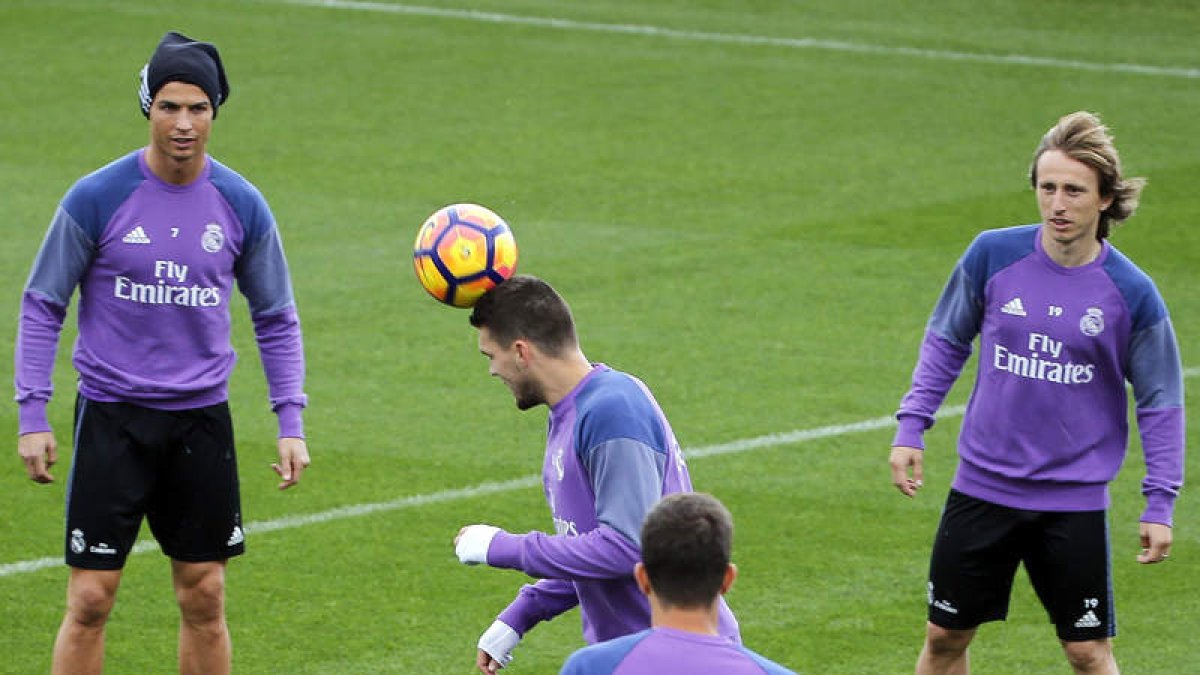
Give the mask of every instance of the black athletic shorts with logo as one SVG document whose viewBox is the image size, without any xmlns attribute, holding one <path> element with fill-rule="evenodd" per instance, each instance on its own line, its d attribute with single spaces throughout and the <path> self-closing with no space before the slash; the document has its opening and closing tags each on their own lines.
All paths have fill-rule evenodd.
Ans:
<svg viewBox="0 0 1200 675">
<path fill-rule="evenodd" d="M 202 562 L 228 559 L 244 552 L 238 478 L 230 414 L 226 402 L 196 409 L 173 411 L 152 409 L 126 403 L 97 402 L 79 395 L 76 405 L 74 457 L 67 491 L 65 556 L 67 564 L 77 568 L 109 570 L 122 568 L 134 544 L 144 516 L 165 555 L 184 562 Z"/>
<path fill-rule="evenodd" d="M 946 629 L 967 630 L 986 622 L 1006 619 L 1014 577 L 1019 563 L 1023 563 L 1034 588 L 1063 641 L 1080 641 L 1109 638 L 1116 634 L 1107 515 L 1105 511 L 1071 512 L 1028 511 L 1001 506 L 950 490 L 933 546 L 928 585 L 929 621 Z"/>
</svg>

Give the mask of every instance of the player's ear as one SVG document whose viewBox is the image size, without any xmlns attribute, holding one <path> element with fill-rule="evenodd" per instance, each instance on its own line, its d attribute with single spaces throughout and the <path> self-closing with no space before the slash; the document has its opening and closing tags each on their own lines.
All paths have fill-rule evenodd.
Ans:
<svg viewBox="0 0 1200 675">
<path fill-rule="evenodd" d="M 731 588 L 737 576 L 737 568 L 735 564 L 729 563 L 727 566 L 720 589 L 720 593 L 723 595 Z"/>
<path fill-rule="evenodd" d="M 534 347 L 532 343 L 519 338 L 513 341 L 513 348 L 515 349 L 518 362 L 521 367 L 528 367 L 534 355 Z"/>
<path fill-rule="evenodd" d="M 648 596 L 651 594 L 652 589 L 647 571 L 642 563 L 638 562 L 635 566 L 634 571 L 634 579 L 642 593 Z"/>
</svg>

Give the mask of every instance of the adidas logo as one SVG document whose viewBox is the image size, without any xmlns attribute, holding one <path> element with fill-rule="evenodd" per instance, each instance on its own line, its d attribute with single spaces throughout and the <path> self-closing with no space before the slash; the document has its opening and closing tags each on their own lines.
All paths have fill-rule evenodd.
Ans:
<svg viewBox="0 0 1200 675">
<path fill-rule="evenodd" d="M 1011 315 L 1025 317 L 1027 314 L 1019 297 L 1015 297 L 1001 307 L 1000 312 Z"/>
<path fill-rule="evenodd" d="M 1092 610 L 1088 610 L 1080 619 L 1075 622 L 1074 626 L 1077 628 L 1094 628 L 1099 626 L 1102 624 Z"/>
<path fill-rule="evenodd" d="M 122 240 L 124 243 L 135 244 L 150 244 L 151 241 L 140 224 L 124 236 Z"/>
<path fill-rule="evenodd" d="M 235 526 L 232 532 L 231 536 L 227 542 L 227 546 L 231 547 L 241 543 L 244 541 L 244 535 L 242 530 L 239 526 Z"/>
</svg>

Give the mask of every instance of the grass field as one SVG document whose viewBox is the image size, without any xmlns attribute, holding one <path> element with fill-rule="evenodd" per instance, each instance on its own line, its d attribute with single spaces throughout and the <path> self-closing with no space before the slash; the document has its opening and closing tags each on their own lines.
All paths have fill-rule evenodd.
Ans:
<svg viewBox="0 0 1200 675">
<path fill-rule="evenodd" d="M 925 320 L 952 264 L 977 231 L 1038 218 L 1024 172 L 1039 136 L 1059 115 L 1079 109 L 1097 110 L 1114 129 L 1128 173 L 1150 177 L 1140 212 L 1112 240 L 1153 276 L 1169 302 L 1192 388 L 1200 359 L 1200 56 L 1195 47 L 1200 11 L 1191 0 L 914 2 L 739 0 L 423 0 L 418 5 L 378 2 L 169 2 L 9 0 L 0 5 L 0 42 L 5 68 L 1 109 L 0 353 L 10 356 L 21 289 L 56 202 L 77 177 L 146 142 L 147 128 L 136 107 L 136 74 L 163 32 L 172 28 L 220 45 L 233 90 L 214 127 L 210 152 L 254 181 L 269 198 L 287 243 L 309 360 L 307 429 L 314 463 L 299 489 L 275 491 L 273 424 L 243 302 L 235 310 L 235 338 L 242 360 L 232 384 L 249 552 L 230 566 L 228 599 L 236 673 L 470 673 L 476 638 L 525 580 L 519 573 L 459 566 L 450 543 L 461 524 L 486 521 L 520 532 L 551 527 L 539 486 L 545 410 L 517 413 L 506 388 L 489 378 L 464 312 L 436 305 L 416 284 L 407 256 L 423 217 L 448 202 L 477 201 L 502 213 L 517 233 L 522 271 L 547 278 L 572 302 L 588 357 L 637 374 L 652 387 L 687 449 L 695 485 L 724 499 L 738 520 L 735 556 L 742 575 L 729 597 L 749 647 L 806 674 L 910 673 L 924 632 L 924 577 L 930 541 L 953 468 L 958 418 L 950 414 L 930 433 L 926 490 L 913 502 L 898 496 L 888 476 L 889 417 L 906 387 Z M 1178 502 L 1173 559 L 1148 569 L 1135 563 L 1142 463 L 1136 437 L 1113 493 L 1112 523 L 1119 629 L 1116 650 L 1125 674 L 1198 672 L 1200 504 L 1189 488 Z M 47 487 L 27 481 L 12 447 L 0 476 L 0 673 L 46 673 L 68 574 L 59 559 L 68 450 Z M 108 673 L 167 673 L 174 669 L 176 615 L 166 560 L 151 549 L 131 557 L 108 633 Z M 974 673 L 999 675 L 1067 671 L 1045 615 L 1022 577 L 1007 622 L 985 626 L 972 650 Z M 518 650 L 513 673 L 552 673 L 581 642 L 577 611 L 533 630 Z M 60 348 L 51 413 L 61 445 L 70 445 L 72 322 Z M 16 406 L 0 406 L 0 430 L 16 435 Z M 969 376 L 947 403 L 964 403 Z M 11 356 L 3 357 L 0 380 L 11 381 Z"/>
</svg>

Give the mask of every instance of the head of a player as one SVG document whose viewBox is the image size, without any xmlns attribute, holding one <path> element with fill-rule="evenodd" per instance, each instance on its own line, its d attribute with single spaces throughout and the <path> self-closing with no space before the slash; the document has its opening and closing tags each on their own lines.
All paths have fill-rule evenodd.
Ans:
<svg viewBox="0 0 1200 675">
<path fill-rule="evenodd" d="M 513 394 L 518 408 L 522 411 L 548 402 L 547 383 L 557 361 L 579 356 L 579 345 L 574 320 L 566 301 L 546 282 L 530 275 L 515 275 L 482 295 L 473 307 L 468 322 L 479 331 L 478 342 L 480 351 L 489 359 L 489 373 L 505 382 Z"/>
<path fill-rule="evenodd" d="M 1089 167 L 1094 175 L 1096 194 L 1078 194 L 1085 201 L 1080 205 L 1085 211 L 1093 208 L 1099 213 L 1095 227 L 1095 238 L 1101 241 L 1108 236 L 1112 227 L 1131 216 L 1137 207 L 1140 193 L 1146 181 L 1142 178 L 1123 178 L 1119 155 L 1108 129 L 1094 113 L 1079 111 L 1062 117 L 1042 138 L 1035 152 L 1029 173 L 1031 184 L 1039 194 L 1039 200 L 1044 202 L 1043 189 L 1057 186 L 1043 186 L 1039 173 L 1039 166 L 1056 163 L 1056 168 L 1062 165 L 1064 158 Z M 1078 191 L 1079 186 L 1067 186 L 1069 197 L 1072 190 Z M 1085 212 L 1077 215 L 1089 219 L 1094 215 Z M 1044 221 L 1048 204 L 1042 204 Z"/>
<path fill-rule="evenodd" d="M 219 108 L 229 97 L 229 86 L 218 50 L 210 43 L 196 41 L 176 32 L 168 32 L 163 37 L 140 73 L 138 95 L 142 113 L 150 122 L 150 156 L 152 167 L 171 159 L 178 165 L 196 166 L 204 157 L 212 123 Z"/>
<path fill-rule="evenodd" d="M 654 611 L 693 610 L 715 612 L 717 599 L 730 588 L 736 576 L 736 567 L 731 561 L 733 534 L 733 522 L 731 514 L 719 500 L 709 494 L 689 492 L 671 494 L 664 497 L 650 510 L 643 522 L 640 538 L 642 561 L 635 566 L 635 577 L 641 590 L 649 596 Z"/>
</svg>

